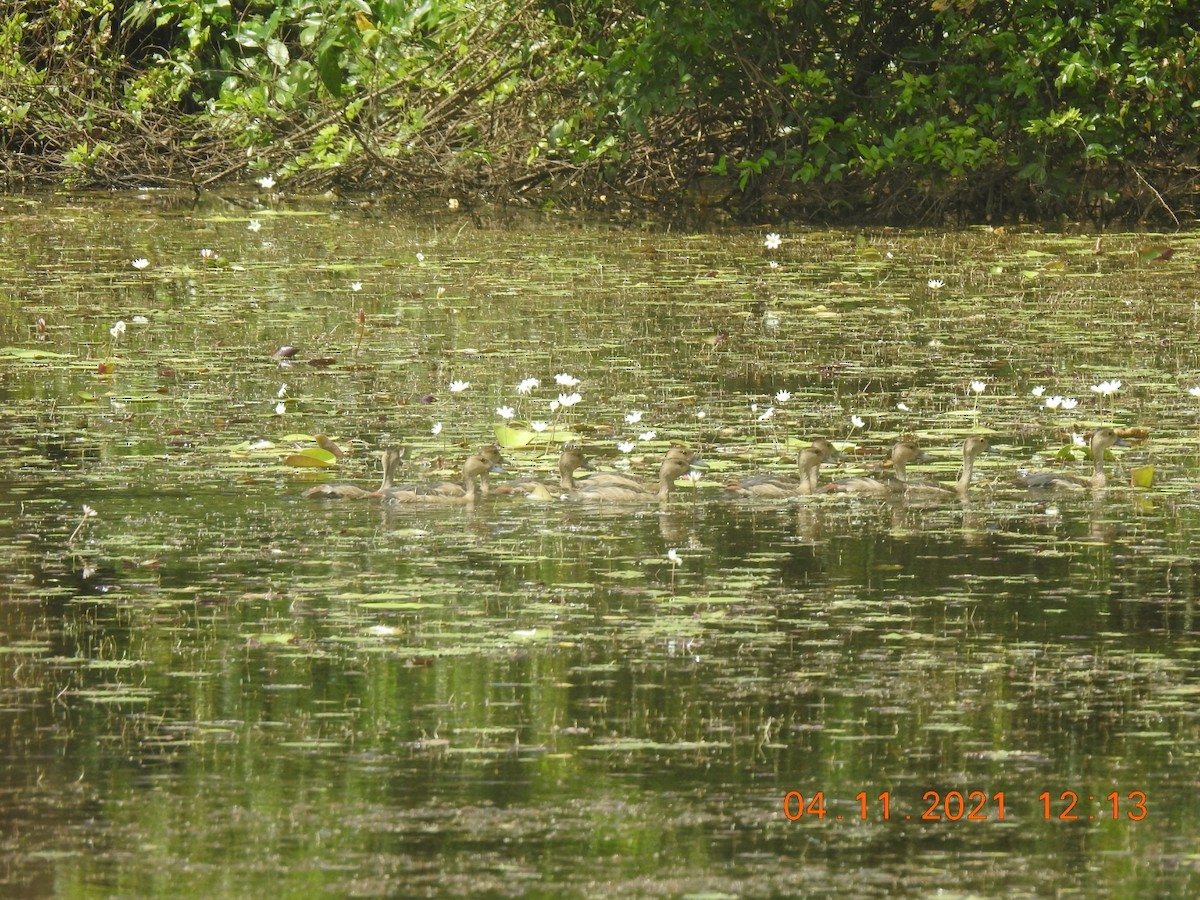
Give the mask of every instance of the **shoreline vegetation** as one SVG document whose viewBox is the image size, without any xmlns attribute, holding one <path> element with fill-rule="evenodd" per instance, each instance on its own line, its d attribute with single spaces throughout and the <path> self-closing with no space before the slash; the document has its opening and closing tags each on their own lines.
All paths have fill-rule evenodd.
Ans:
<svg viewBox="0 0 1200 900">
<path fill-rule="evenodd" d="M 593 0 L 437 0 L 408 4 L 343 0 L 16 0 L 0 23 L 0 175 L 8 186 L 208 189 L 266 179 L 285 192 L 460 197 L 471 200 L 590 206 L 636 203 L 713 211 L 735 220 L 787 217 L 816 223 L 963 224 L 1061 220 L 1181 227 L 1195 221 L 1200 193 L 1200 34 L 1175 5 L 1119 0 L 1099 5 L 1068 1 L 935 0 L 920 4 L 761 2 L 680 5 L 644 0 L 604 3 Z"/>
</svg>

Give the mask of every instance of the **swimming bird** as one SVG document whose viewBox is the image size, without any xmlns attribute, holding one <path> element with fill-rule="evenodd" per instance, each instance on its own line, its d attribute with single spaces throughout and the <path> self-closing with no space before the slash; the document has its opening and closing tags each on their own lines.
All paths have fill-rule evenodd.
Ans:
<svg viewBox="0 0 1200 900">
<path fill-rule="evenodd" d="M 896 496 L 903 490 L 907 464 L 917 460 L 920 455 L 920 449 L 915 440 L 905 439 L 896 443 L 891 450 L 892 473 L 883 479 L 864 477 L 853 477 L 833 482 L 820 489 L 824 492 L 846 492 L 867 494 L 875 496 Z"/>
<path fill-rule="evenodd" d="M 578 482 L 577 487 L 572 496 L 578 500 L 593 502 L 613 501 L 617 502 L 645 500 L 655 496 L 662 501 L 668 500 L 675 480 L 693 468 L 703 468 L 704 464 L 697 455 L 683 447 L 672 447 L 666 454 L 660 467 L 657 485 L 647 484 L 617 476 L 621 480 L 611 479 L 602 479 L 597 476 L 592 476 Z"/>
<path fill-rule="evenodd" d="M 377 496 L 391 488 L 395 471 L 403 457 L 404 449 L 393 447 L 385 450 L 383 454 L 383 479 L 378 491 L 369 491 L 352 484 L 342 483 L 316 485 L 304 491 L 302 498 L 361 499 Z"/>
<path fill-rule="evenodd" d="M 1026 473 L 1018 476 L 1017 481 L 1024 486 L 1031 489 L 1050 489 L 1078 491 L 1101 488 L 1106 484 L 1106 475 L 1104 469 L 1104 454 L 1111 446 L 1128 446 L 1128 443 L 1111 428 L 1104 427 L 1096 430 L 1091 436 L 1089 444 L 1093 462 L 1093 474 L 1088 478 L 1057 472 L 1046 472 Z"/>
<path fill-rule="evenodd" d="M 483 487 L 490 472 L 504 473 L 503 461 L 496 447 L 489 447 L 470 455 L 463 464 L 461 482 L 448 481 L 391 486 L 377 493 L 390 503 L 466 504 L 473 504 L 477 498 L 484 495 Z"/>
<path fill-rule="evenodd" d="M 965 496 L 970 488 L 975 458 L 989 448 L 988 440 L 982 436 L 970 436 L 963 443 L 963 465 L 959 479 L 951 484 L 929 479 L 905 479 L 902 483 L 902 489 L 905 497 L 920 496 Z"/>
<path fill-rule="evenodd" d="M 574 473 L 577 469 L 594 469 L 582 450 L 576 446 L 565 446 L 561 453 L 558 462 L 559 482 L 557 486 L 534 478 L 524 478 L 513 480 L 497 488 L 497 493 L 520 493 L 540 499 L 550 499 L 565 492 L 570 492 L 576 489 Z"/>
<path fill-rule="evenodd" d="M 583 489 L 591 489 L 601 485 L 608 485 L 625 486 L 637 489 L 644 487 L 644 482 L 634 476 L 613 472 L 596 472 L 586 476 L 579 481 L 577 486 Z M 693 456 L 691 451 L 681 446 L 674 445 L 667 450 L 663 461 L 672 459 L 691 464 L 693 459 L 699 459 Z"/>
<path fill-rule="evenodd" d="M 822 463 L 838 455 L 830 441 L 817 439 L 808 447 L 801 449 L 797 457 L 798 472 L 796 476 L 771 473 L 753 475 L 727 486 L 727 489 L 744 496 L 773 499 L 783 498 L 812 493 L 818 490 L 819 470 Z"/>
<path fill-rule="evenodd" d="M 495 444 L 489 444 L 480 448 L 476 455 L 489 463 L 488 468 L 479 472 L 480 496 L 487 496 L 490 491 L 490 484 L 489 473 L 494 472 L 505 475 L 504 461 L 499 449 Z"/>
</svg>

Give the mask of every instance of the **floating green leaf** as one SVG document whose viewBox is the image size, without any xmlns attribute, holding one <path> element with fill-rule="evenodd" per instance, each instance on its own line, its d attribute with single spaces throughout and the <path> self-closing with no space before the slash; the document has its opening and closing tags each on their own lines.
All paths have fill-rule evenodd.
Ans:
<svg viewBox="0 0 1200 900">
<path fill-rule="evenodd" d="M 320 447 L 312 447 L 287 456 L 284 460 L 285 465 L 296 467 L 327 467 L 336 465 L 337 460 L 334 454 Z"/>
</svg>

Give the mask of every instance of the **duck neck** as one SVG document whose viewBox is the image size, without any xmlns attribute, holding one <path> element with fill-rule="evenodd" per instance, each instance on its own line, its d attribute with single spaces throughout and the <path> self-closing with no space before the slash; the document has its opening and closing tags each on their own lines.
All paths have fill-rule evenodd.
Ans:
<svg viewBox="0 0 1200 900">
<path fill-rule="evenodd" d="M 1094 488 L 1103 487 L 1106 482 L 1106 475 L 1104 469 L 1104 457 L 1105 449 L 1102 447 L 1094 447 L 1092 451 L 1093 461 L 1093 474 L 1088 480 L 1089 485 Z"/>
<path fill-rule="evenodd" d="M 477 499 L 481 496 L 481 492 L 479 486 L 473 478 L 468 478 L 464 484 L 465 494 L 462 502 L 469 506 L 473 506 Z"/>
<path fill-rule="evenodd" d="M 970 454 L 965 454 L 962 470 L 959 479 L 954 483 L 953 488 L 957 493 L 965 495 L 969 490 L 973 473 L 974 456 Z"/>
<path fill-rule="evenodd" d="M 379 494 L 385 492 L 392 488 L 394 479 L 394 472 L 396 465 L 396 461 L 390 457 L 385 457 L 384 461 L 382 482 L 378 490 Z"/>
<path fill-rule="evenodd" d="M 478 494 L 486 496 L 489 490 L 488 475 L 489 466 L 475 459 L 469 459 L 463 469 L 462 485 L 467 496 L 471 498 Z"/>
<path fill-rule="evenodd" d="M 669 470 L 665 468 L 660 471 L 659 489 L 656 495 L 660 501 L 665 501 L 669 499 L 677 473 L 673 470 Z"/>
<path fill-rule="evenodd" d="M 818 458 L 802 456 L 800 464 L 799 489 L 802 493 L 812 493 L 818 489 L 821 460 Z"/>
<path fill-rule="evenodd" d="M 565 490 L 571 491 L 575 490 L 577 486 L 573 474 L 573 469 L 564 467 L 560 469 L 560 487 Z"/>
</svg>

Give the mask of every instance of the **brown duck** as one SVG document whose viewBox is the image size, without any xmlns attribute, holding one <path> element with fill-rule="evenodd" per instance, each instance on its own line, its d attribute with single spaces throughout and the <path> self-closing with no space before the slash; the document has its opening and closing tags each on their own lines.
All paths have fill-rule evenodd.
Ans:
<svg viewBox="0 0 1200 900">
<path fill-rule="evenodd" d="M 826 461 L 836 456 L 837 452 L 829 440 L 817 439 L 809 446 L 800 451 L 797 458 L 798 472 L 796 476 L 785 475 L 772 473 L 753 475 L 727 486 L 727 489 L 744 496 L 772 499 L 783 498 L 812 493 L 818 490 L 820 466 Z"/>
<path fill-rule="evenodd" d="M 383 479 L 379 488 L 375 491 L 366 490 L 356 485 L 345 483 L 323 484 L 314 486 L 304 491 L 301 497 L 308 498 L 349 499 L 362 499 L 378 496 L 392 487 L 395 472 L 405 453 L 401 448 L 392 447 L 383 452 Z"/>
<path fill-rule="evenodd" d="M 1127 442 L 1118 436 L 1114 430 L 1106 427 L 1098 429 L 1092 434 L 1089 443 L 1093 464 L 1093 474 L 1088 478 L 1057 472 L 1046 472 L 1028 473 L 1018 476 L 1017 482 L 1030 489 L 1041 490 L 1067 490 L 1078 491 L 1102 488 L 1106 483 L 1106 475 L 1104 469 L 1104 455 L 1111 446 L 1128 446 Z"/>
</svg>

